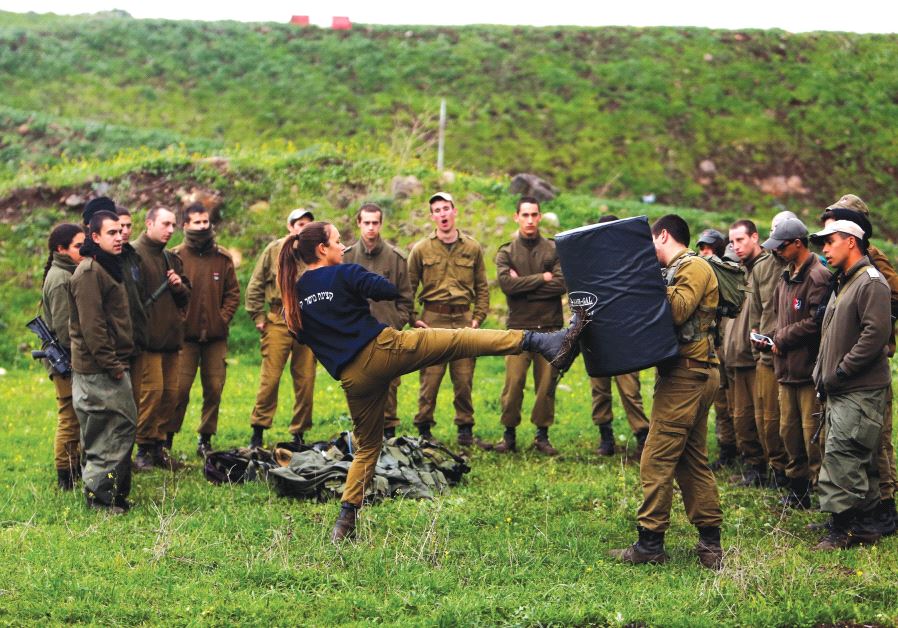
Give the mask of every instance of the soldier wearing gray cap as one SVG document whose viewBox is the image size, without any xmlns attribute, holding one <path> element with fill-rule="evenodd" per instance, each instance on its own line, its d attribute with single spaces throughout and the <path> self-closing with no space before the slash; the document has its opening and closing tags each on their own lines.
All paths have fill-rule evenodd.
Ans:
<svg viewBox="0 0 898 628">
<path fill-rule="evenodd" d="M 284 369 L 289 358 L 295 399 L 292 419 L 289 429 L 295 443 L 302 443 L 304 439 L 303 433 L 312 427 L 313 396 L 316 364 L 314 356 L 308 346 L 298 343 L 290 334 L 283 317 L 282 300 L 277 281 L 278 257 L 287 235 L 267 245 L 258 259 L 246 289 L 245 308 L 261 335 L 262 364 L 259 389 L 250 421 L 253 432 L 250 447 L 262 447 L 264 430 L 272 427 L 274 415 L 277 409 L 279 384 Z M 304 226 L 315 219 L 308 209 L 298 208 L 291 211 L 287 219 L 289 235 L 300 233 Z"/>
<path fill-rule="evenodd" d="M 833 514 L 829 530 L 814 549 L 820 550 L 843 549 L 863 542 L 872 543 L 879 539 L 881 531 L 874 518 L 880 504 L 880 491 L 876 455 L 879 445 L 891 376 L 887 355 L 887 346 L 892 327 L 888 284 L 866 255 L 864 229 L 849 220 L 836 220 L 810 238 L 816 242 L 822 242 L 824 255 L 831 266 L 837 270 L 836 283 L 822 322 L 821 346 L 813 374 L 816 389 L 825 399 L 826 439 L 822 466 L 818 482 L 821 510 Z"/>
<path fill-rule="evenodd" d="M 787 265 L 773 295 L 774 328 L 761 329 L 761 333 L 773 341 L 771 349 L 779 389 L 780 433 L 787 456 L 786 473 L 789 491 L 782 501 L 785 506 L 801 509 L 811 508 L 810 495 L 820 469 L 821 459 L 820 446 L 812 439 L 818 427 L 817 415 L 819 408 L 811 371 L 817 358 L 820 340 L 820 326 L 816 316 L 817 308 L 828 298 L 831 273 L 808 248 L 808 230 L 798 218 L 787 218 L 778 224 L 762 246 L 776 253 Z"/>
</svg>

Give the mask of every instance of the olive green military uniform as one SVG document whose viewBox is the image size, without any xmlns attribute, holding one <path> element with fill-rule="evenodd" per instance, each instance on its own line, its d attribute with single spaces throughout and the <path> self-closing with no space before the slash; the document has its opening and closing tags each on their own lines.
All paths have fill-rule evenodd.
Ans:
<svg viewBox="0 0 898 628">
<path fill-rule="evenodd" d="M 639 372 L 633 372 L 619 375 L 614 377 L 622 405 L 631 429 L 634 434 L 649 429 L 649 422 L 644 410 L 639 376 Z M 592 420 L 595 425 L 605 425 L 613 420 L 611 377 L 590 377 L 592 400 Z"/>
<path fill-rule="evenodd" d="M 715 420 L 715 433 L 719 449 L 725 447 L 739 449 L 733 421 L 732 406 L 733 408 L 732 390 L 729 384 L 729 380 L 722 349 L 718 355 L 720 362 L 719 370 L 720 376 L 720 384 L 714 400 Z M 723 347 L 728 332 L 733 322 L 733 318 L 725 317 L 720 319 L 718 326 L 719 347 Z"/>
<path fill-rule="evenodd" d="M 146 345 L 136 362 L 141 372 L 134 374 L 134 379 L 140 378 L 141 393 L 138 408 L 138 420 L 137 441 L 138 445 L 150 445 L 162 443 L 166 438 L 165 426 L 173 419 L 178 397 L 178 353 L 183 342 L 183 320 L 190 296 L 190 281 L 184 275 L 182 262 L 176 254 L 165 250 L 165 244 L 152 240 L 144 233 L 138 239 L 134 246 L 141 260 L 140 268 L 144 294 L 151 295 L 167 280 L 166 273 L 169 268 L 181 277 L 182 283 L 175 287 L 169 286 L 155 301 L 146 307 L 147 321 Z"/>
<path fill-rule="evenodd" d="M 240 302 L 240 293 L 233 260 L 228 252 L 216 245 L 210 233 L 201 235 L 185 230 L 185 242 L 172 250 L 182 259 L 185 274 L 191 282 L 191 298 L 184 323 L 185 341 L 179 354 L 179 385 L 178 400 L 172 420 L 165 428 L 166 433 L 180 432 L 189 402 L 190 391 L 199 368 L 203 392 L 203 404 L 197 433 L 211 435 L 217 432 L 219 409 L 226 376 L 227 339 L 231 322 Z"/>
<path fill-rule="evenodd" d="M 879 450 L 876 457 L 879 474 L 881 500 L 894 499 L 898 485 L 898 470 L 896 470 L 896 458 L 893 443 L 893 391 L 891 381 L 887 393 L 886 407 L 883 416 L 883 427 Z M 886 281 L 890 289 L 891 301 L 894 307 L 898 299 L 898 275 L 887 256 L 871 244 L 868 248 L 868 256 Z M 888 346 L 888 358 L 894 357 L 896 347 L 894 325 Z"/>
<path fill-rule="evenodd" d="M 508 308 L 507 327 L 513 329 L 545 332 L 559 330 L 564 324 L 561 297 L 566 290 L 554 242 L 539 235 L 529 239 L 518 234 L 513 240 L 500 246 L 496 258 L 498 282 L 506 297 Z M 502 406 L 501 423 L 506 427 L 517 427 L 521 421 L 521 410 L 528 371 L 532 362 L 536 396 L 531 413 L 531 422 L 538 427 L 548 427 L 554 423 L 555 405 L 553 385 L 554 369 L 542 356 L 532 351 L 505 357 L 506 375 L 501 398 Z M 552 272 L 552 280 L 545 281 L 543 272 Z M 512 278 L 512 269 L 518 276 Z"/>
<path fill-rule="evenodd" d="M 290 334 L 283 318 L 281 293 L 277 283 L 278 257 L 286 237 L 271 243 L 265 248 L 257 261 L 246 290 L 245 309 L 255 323 L 265 322 L 261 336 L 261 346 L 262 362 L 259 388 L 250 421 L 252 427 L 271 428 L 277 407 L 280 379 L 289 358 L 295 400 L 289 430 L 292 434 L 303 433 L 312 427 L 313 402 L 316 362 L 310 348 L 295 341 Z"/>
<path fill-rule="evenodd" d="M 401 250 L 379 238 L 373 248 L 368 250 L 361 240 L 344 250 L 344 263 L 356 263 L 370 271 L 381 275 L 393 283 L 398 289 L 400 296 L 397 300 L 370 301 L 371 314 L 376 320 L 400 331 L 406 324 L 412 324 L 413 297 L 409 281 L 406 257 Z M 385 407 L 384 426 L 388 428 L 400 426 L 400 421 L 397 411 L 397 397 L 398 389 L 402 379 L 398 377 L 391 382 Z"/>
<path fill-rule="evenodd" d="M 107 506 L 119 505 L 129 494 L 131 485 L 131 453 L 135 440 L 137 416 L 128 370 L 134 348 L 126 288 L 121 278 L 117 279 L 93 258 L 87 258 L 80 263 L 71 280 L 72 305 L 70 323 L 73 374 L 72 385 L 74 408 L 78 416 L 84 459 L 82 474 L 84 489 L 89 502 Z"/>
<path fill-rule="evenodd" d="M 383 441 L 384 406 L 387 398 L 389 383 L 398 376 L 424 368 L 434 363 L 486 355 L 506 355 L 520 352 L 524 335 L 522 331 L 477 330 L 468 328 L 448 329 L 415 329 L 399 331 L 387 326 L 376 338 L 366 345 L 340 373 L 341 385 L 345 392 L 353 420 L 354 460 L 349 470 L 342 502 L 361 506 L 366 486 L 373 476 Z"/>
<path fill-rule="evenodd" d="M 439 241 L 435 229 L 429 236 L 416 243 L 408 259 L 409 278 L 412 294 L 416 293 L 420 284 L 421 290 L 417 297 L 422 306 L 421 320 L 430 327 L 456 329 L 470 328 L 474 320 L 480 325 L 488 315 L 489 299 L 489 286 L 486 278 L 482 247 L 475 239 L 459 230 L 457 240 L 449 245 Z M 471 396 L 475 361 L 472 356 L 451 361 L 448 366 L 454 389 L 455 425 L 474 425 L 472 397 Z M 414 419 L 415 426 L 431 426 L 435 424 L 434 415 L 439 388 L 447 367 L 445 362 L 421 369 L 420 376 L 419 410 Z M 472 302 L 475 309 L 471 313 Z"/>
<path fill-rule="evenodd" d="M 135 404 L 139 406 L 141 395 L 141 377 L 134 377 L 134 373 L 142 373 L 142 367 L 139 357 L 146 346 L 147 332 L 147 315 L 144 305 L 146 298 L 143 287 L 140 256 L 130 243 L 123 243 L 120 258 L 122 262 L 124 278 L 132 324 L 133 339 L 135 347 L 134 353 L 130 361 L 130 369 L 132 388 Z"/>
<path fill-rule="evenodd" d="M 752 346 L 756 365 L 754 406 L 759 434 L 765 455 L 771 468 L 778 473 L 785 473 L 788 459 L 780 433 L 779 386 L 774 372 L 773 355 L 769 352 L 760 352 Z M 773 295 L 780 281 L 784 268 L 780 258 L 773 253 L 765 252 L 755 261 L 752 271 L 752 292 L 748 297 L 747 305 L 750 310 L 749 328 L 760 331 L 775 329 L 776 317 L 773 305 Z"/>
<path fill-rule="evenodd" d="M 729 388 L 732 401 L 731 409 L 737 445 L 744 462 L 748 467 L 760 468 L 766 466 L 766 459 L 760 438 L 761 426 L 757 424 L 754 399 L 756 365 L 750 340 L 750 328 L 751 309 L 748 299 L 739 314 L 730 325 L 724 340 L 723 350 Z M 748 290 L 754 290 L 753 268 L 764 255 L 771 255 L 765 251 L 751 260 L 743 263 L 747 271 Z"/>
<path fill-rule="evenodd" d="M 44 280 L 42 291 L 42 307 L 44 321 L 57 338 L 61 346 L 70 351 L 69 323 L 71 307 L 70 282 L 77 265 L 68 255 L 56 252 L 52 256 L 52 264 Z M 57 424 L 54 441 L 54 458 L 56 469 L 71 471 L 80 468 L 80 450 L 79 446 L 80 430 L 77 416 L 74 409 L 72 399 L 72 384 L 70 375 L 64 376 L 55 371 L 48 363 L 48 370 L 55 387 L 57 403 Z"/>
<path fill-rule="evenodd" d="M 822 325 L 822 336 L 819 355 L 813 374 L 815 385 L 826 392 L 826 438 L 823 462 L 818 482 L 821 510 L 837 514 L 854 508 L 869 513 L 880 501 L 879 473 L 875 456 L 880 446 L 883 418 L 891 376 L 887 355 L 887 347 L 892 327 L 888 284 L 865 256 L 843 275 L 829 301 Z"/>
<path fill-rule="evenodd" d="M 667 272 L 674 275 L 668 283 L 667 293 L 679 339 L 679 356 L 658 368 L 649 432 L 640 462 L 640 470 L 644 499 L 638 513 L 638 524 L 650 532 L 663 533 L 669 527 L 675 479 L 680 488 L 689 522 L 698 527 L 721 527 L 722 515 L 716 484 L 707 460 L 707 416 L 719 384 L 718 360 L 714 346 L 714 322 L 718 298 L 717 279 L 709 263 L 685 250 L 671 260 Z"/>
</svg>

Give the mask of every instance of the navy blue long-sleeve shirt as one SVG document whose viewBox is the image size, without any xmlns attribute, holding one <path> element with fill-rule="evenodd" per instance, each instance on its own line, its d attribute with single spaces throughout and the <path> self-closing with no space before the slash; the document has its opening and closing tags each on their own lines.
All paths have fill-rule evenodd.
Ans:
<svg viewBox="0 0 898 628">
<path fill-rule="evenodd" d="M 371 316 L 368 298 L 376 301 L 396 299 L 400 295 L 395 285 L 378 274 L 369 272 L 357 264 L 340 264 L 305 271 L 296 283 L 296 295 L 301 309 L 302 329 L 297 335 L 298 341 L 309 346 L 331 376 L 339 380 L 341 370 L 373 339 L 386 327 Z"/>
</svg>

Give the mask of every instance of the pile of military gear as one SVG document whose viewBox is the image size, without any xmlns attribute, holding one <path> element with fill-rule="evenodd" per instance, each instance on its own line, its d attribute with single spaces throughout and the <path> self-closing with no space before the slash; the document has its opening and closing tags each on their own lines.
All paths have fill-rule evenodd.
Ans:
<svg viewBox="0 0 898 628">
<path fill-rule="evenodd" d="M 344 432 L 330 442 L 323 441 L 308 445 L 298 445 L 291 443 L 279 443 L 271 450 L 256 448 L 243 448 L 211 453 L 206 458 L 204 472 L 207 479 L 214 484 L 239 483 L 250 481 L 267 481 L 273 484 L 279 495 L 323 501 L 342 496 L 354 446 L 351 432 Z M 464 474 L 470 471 L 465 459 L 442 445 L 429 440 L 401 436 L 385 440 L 375 471 L 375 475 L 366 491 L 366 501 L 373 502 L 396 496 L 414 499 L 430 499 L 460 482 Z"/>
</svg>

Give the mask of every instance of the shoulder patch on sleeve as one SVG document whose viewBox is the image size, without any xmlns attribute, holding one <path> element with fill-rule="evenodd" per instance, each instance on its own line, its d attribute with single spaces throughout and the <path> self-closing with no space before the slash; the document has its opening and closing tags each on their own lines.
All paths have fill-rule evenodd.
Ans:
<svg viewBox="0 0 898 628">
<path fill-rule="evenodd" d="M 871 266 L 866 269 L 867 274 L 871 277 L 869 278 L 875 279 L 879 278 L 882 276 L 880 272 L 875 268 Z"/>
</svg>

